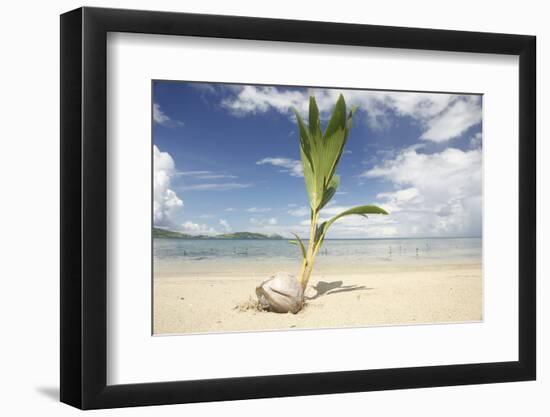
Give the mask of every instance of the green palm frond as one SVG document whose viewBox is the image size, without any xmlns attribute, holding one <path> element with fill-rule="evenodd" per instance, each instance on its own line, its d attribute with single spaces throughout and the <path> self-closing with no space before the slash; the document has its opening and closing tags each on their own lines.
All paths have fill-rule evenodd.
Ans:
<svg viewBox="0 0 550 417">
<path fill-rule="evenodd" d="M 318 136 L 322 135 L 319 112 L 315 98 L 311 95 L 309 103 L 309 130 L 311 136 Z"/>
<path fill-rule="evenodd" d="M 299 245 L 302 253 L 303 258 L 306 259 L 307 255 L 306 254 L 306 250 L 302 240 L 300 238 L 297 234 L 293 233 L 292 233 L 296 238 L 298 240 L 292 240 L 288 242 L 295 245 Z"/>
<path fill-rule="evenodd" d="M 327 221 L 326 229 L 336 221 L 341 218 L 350 215 L 361 215 L 366 217 L 367 214 L 380 214 L 387 215 L 388 213 L 387 211 L 377 206 L 373 205 L 365 205 L 361 206 L 357 206 L 350 209 L 346 210 Z"/>
<path fill-rule="evenodd" d="M 326 206 L 326 205 L 332 198 L 335 194 L 339 186 L 340 182 L 340 176 L 338 175 L 334 175 L 326 188 L 326 191 L 324 192 L 323 199 L 319 207 L 319 210 Z"/>
<path fill-rule="evenodd" d="M 309 125 L 306 125 L 298 111 L 294 109 L 299 130 L 300 140 L 300 152 L 303 169 L 304 179 L 311 207 L 311 222 L 310 237 L 307 250 L 302 240 L 296 235 L 297 240 L 290 243 L 299 245 L 304 259 L 300 279 L 303 288 L 305 288 L 313 267 L 313 261 L 324 240 L 329 227 L 340 218 L 350 215 L 389 214 L 383 209 L 374 205 L 366 205 L 354 207 L 341 213 L 318 225 L 320 212 L 334 196 L 340 184 L 340 177 L 335 173 L 339 163 L 352 126 L 352 120 L 357 108 L 353 106 L 348 112 L 343 95 L 340 95 L 336 103 L 324 133 L 321 127 L 319 110 L 315 98 L 311 96 L 309 102 Z"/>
<path fill-rule="evenodd" d="M 317 229 L 315 235 L 316 245 L 321 246 L 323 242 L 329 227 L 340 218 L 351 215 L 358 215 L 362 216 L 367 217 L 367 214 L 380 214 L 387 215 L 388 213 L 387 211 L 377 206 L 373 205 L 364 205 L 362 206 L 357 206 L 342 212 L 328 220 L 320 224 Z"/>
<path fill-rule="evenodd" d="M 301 156 L 306 186 L 312 210 L 318 210 L 326 204 L 334 194 L 340 180 L 334 180 L 335 172 L 351 127 L 351 121 L 355 109 L 347 113 L 345 100 L 341 94 L 338 99 L 324 134 L 321 128 L 319 111 L 315 98 L 310 96 L 309 109 L 309 126 L 306 126 L 301 116 L 297 110 L 293 109 L 295 114 L 300 134 L 300 140 Z"/>
</svg>

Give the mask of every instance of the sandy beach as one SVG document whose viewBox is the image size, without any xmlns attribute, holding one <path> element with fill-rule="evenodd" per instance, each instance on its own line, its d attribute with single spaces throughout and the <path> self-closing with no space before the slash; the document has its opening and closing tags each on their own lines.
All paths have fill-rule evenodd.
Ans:
<svg viewBox="0 0 550 417">
<path fill-rule="evenodd" d="M 355 327 L 378 325 L 395 325 L 481 321 L 483 308 L 482 297 L 482 263 L 455 264 L 380 266 L 366 270 L 330 271 L 312 275 L 306 298 L 306 306 L 297 314 L 280 314 L 255 310 L 253 306 L 255 299 L 255 287 L 268 277 L 256 274 L 230 275 L 225 276 L 161 273 L 154 275 L 154 334 L 172 334 L 218 332 Z"/>
</svg>

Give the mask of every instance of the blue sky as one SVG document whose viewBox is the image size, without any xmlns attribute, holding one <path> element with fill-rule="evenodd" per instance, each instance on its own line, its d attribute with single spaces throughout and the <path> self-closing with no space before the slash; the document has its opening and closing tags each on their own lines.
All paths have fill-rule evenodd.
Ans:
<svg viewBox="0 0 550 417">
<path fill-rule="evenodd" d="M 377 203 L 391 212 L 390 216 L 348 217 L 336 223 L 331 230 L 331 238 L 443 236 L 481 236 L 481 164 L 482 96 L 264 86 L 155 81 L 153 87 L 154 198 L 154 221 L 157 226 L 194 234 L 211 234 L 239 231 L 252 231 L 290 236 L 291 231 L 306 237 L 309 223 L 308 202 L 299 160 L 299 139 L 291 109 L 293 105 L 306 117 L 309 95 L 315 95 L 324 121 L 328 118 L 338 96 L 341 92 L 349 105 L 359 105 L 338 171 L 341 181 L 339 191 L 321 215 L 327 218 L 355 205 Z"/>
</svg>

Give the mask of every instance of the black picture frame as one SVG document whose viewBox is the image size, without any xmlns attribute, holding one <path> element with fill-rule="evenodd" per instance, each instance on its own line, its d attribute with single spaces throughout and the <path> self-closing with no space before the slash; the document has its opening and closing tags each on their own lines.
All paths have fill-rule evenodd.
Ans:
<svg viewBox="0 0 550 417">
<path fill-rule="evenodd" d="M 60 312 L 61 328 L 61 401 L 82 409 L 89 409 L 275 397 L 534 380 L 536 376 L 536 65 L 536 38 L 532 36 L 304 21 L 83 7 L 61 15 L 61 304 Z M 106 41 L 108 32 L 120 32 L 328 44 L 514 55 L 519 56 L 519 293 L 519 361 L 404 368 L 282 375 L 120 385 L 107 385 L 107 180 Z"/>
</svg>

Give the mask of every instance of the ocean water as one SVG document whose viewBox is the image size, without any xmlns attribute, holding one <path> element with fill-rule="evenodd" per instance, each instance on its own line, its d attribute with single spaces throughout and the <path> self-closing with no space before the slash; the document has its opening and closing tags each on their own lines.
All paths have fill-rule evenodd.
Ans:
<svg viewBox="0 0 550 417">
<path fill-rule="evenodd" d="M 162 239 L 154 239 L 153 245 L 154 253 L 154 276 L 171 275 L 236 275 L 244 273 L 251 274 L 269 274 L 281 270 L 296 273 L 301 264 L 301 254 L 298 246 L 290 244 L 288 240 L 282 240 Z M 422 239 L 366 239 L 326 240 L 317 257 L 315 266 L 317 273 L 350 272 L 376 268 L 410 268 L 414 266 L 468 264 L 479 264 L 482 260 L 482 238 L 424 238 Z"/>
</svg>

